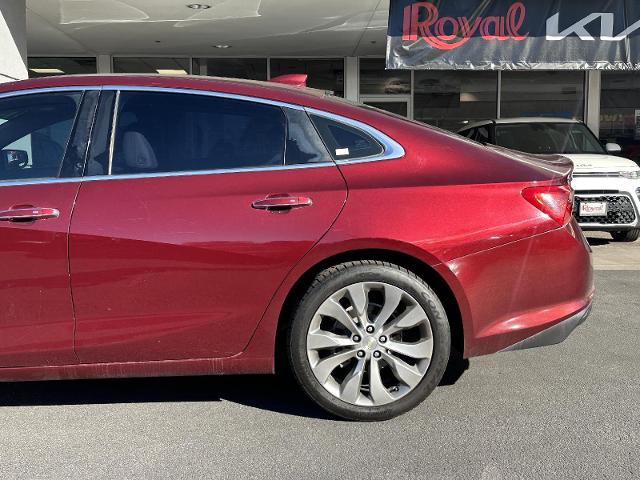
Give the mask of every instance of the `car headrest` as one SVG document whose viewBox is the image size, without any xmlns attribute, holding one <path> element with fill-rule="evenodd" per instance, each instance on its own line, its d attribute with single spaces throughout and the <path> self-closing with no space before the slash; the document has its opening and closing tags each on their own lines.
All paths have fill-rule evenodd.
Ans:
<svg viewBox="0 0 640 480">
<path fill-rule="evenodd" d="M 129 131 L 124 134 L 123 141 L 123 152 L 126 166 L 138 170 L 152 170 L 158 167 L 157 158 L 152 147 L 144 135 L 139 132 L 133 131 Z"/>
</svg>

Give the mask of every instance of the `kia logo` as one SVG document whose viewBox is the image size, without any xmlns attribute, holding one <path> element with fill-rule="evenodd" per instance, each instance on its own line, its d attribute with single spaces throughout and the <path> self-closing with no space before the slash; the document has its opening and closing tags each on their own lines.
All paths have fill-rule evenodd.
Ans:
<svg viewBox="0 0 640 480">
<path fill-rule="evenodd" d="M 617 35 L 614 34 L 615 17 L 613 13 L 593 13 L 585 17 L 562 31 L 559 30 L 559 26 L 560 12 L 547 19 L 547 32 L 546 39 L 552 41 L 564 40 L 568 36 L 574 34 L 584 41 L 593 41 L 596 39 L 587 31 L 586 26 L 600 19 L 600 40 L 604 41 L 617 42 L 624 40 L 631 34 L 640 28 L 640 20 L 636 22 Z"/>
<path fill-rule="evenodd" d="M 453 50 L 467 43 L 472 36 L 479 32 L 483 40 L 490 41 L 494 40 L 503 41 L 511 40 L 520 41 L 525 40 L 529 34 L 520 32 L 525 20 L 526 8 L 522 2 L 516 2 L 508 10 L 505 16 L 478 16 L 472 19 L 465 17 L 441 17 L 438 7 L 432 3 L 423 1 L 408 6 L 404 8 L 402 40 L 411 41 L 418 41 L 418 35 L 431 46 L 441 50 Z"/>
</svg>

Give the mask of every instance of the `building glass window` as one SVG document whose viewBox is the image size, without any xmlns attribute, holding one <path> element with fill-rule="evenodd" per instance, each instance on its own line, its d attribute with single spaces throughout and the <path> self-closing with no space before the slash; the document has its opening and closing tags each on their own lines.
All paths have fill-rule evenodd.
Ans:
<svg viewBox="0 0 640 480">
<path fill-rule="evenodd" d="M 363 103 L 366 105 L 388 112 L 404 117 L 408 117 L 408 101 L 383 101 L 365 100 Z"/>
<path fill-rule="evenodd" d="M 457 131 L 470 122 L 475 121 L 495 118 L 497 114 L 497 93 L 498 77 L 496 72 L 438 71 L 416 71 L 414 79 L 414 118 L 419 121 L 452 131 Z"/>
<path fill-rule="evenodd" d="M 344 61 L 342 58 L 338 59 L 276 59 L 271 59 L 270 70 L 271 78 L 286 74 L 305 73 L 308 75 L 307 86 L 313 88 L 331 91 L 337 96 L 344 96 Z"/>
<path fill-rule="evenodd" d="M 634 72 L 602 72 L 602 81 L 600 123 L 600 140 L 607 142 L 619 143 L 623 149 L 623 155 L 640 163 L 640 76 Z"/>
<path fill-rule="evenodd" d="M 97 73 L 97 65 L 95 57 L 28 57 L 28 63 L 29 77 L 34 78 L 70 74 L 93 74 Z"/>
<path fill-rule="evenodd" d="M 563 71 L 512 72 L 502 72 L 501 113 L 502 118 L 523 117 L 553 117 L 572 118 L 582 120 L 584 116 L 584 103 L 585 73 L 578 71 L 573 72 Z"/>
<path fill-rule="evenodd" d="M 172 75 L 185 75 L 189 73 L 190 69 L 190 62 L 188 58 L 139 57 L 113 57 L 113 73 L 148 73 Z"/>
<path fill-rule="evenodd" d="M 230 58 L 197 58 L 193 60 L 193 67 L 192 72 L 197 75 L 203 75 L 232 78 L 238 78 L 256 80 L 267 80 L 267 59 L 262 59 L 242 58 L 238 59 Z"/>
<path fill-rule="evenodd" d="M 369 58 L 360 58 L 360 95 L 378 95 L 401 94 L 407 95 L 411 93 L 411 75 L 409 70 L 385 70 L 385 59 Z"/>
</svg>

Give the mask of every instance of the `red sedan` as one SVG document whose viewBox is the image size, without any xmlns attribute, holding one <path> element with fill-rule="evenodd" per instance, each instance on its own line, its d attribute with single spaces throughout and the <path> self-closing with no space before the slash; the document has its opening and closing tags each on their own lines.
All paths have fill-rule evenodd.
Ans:
<svg viewBox="0 0 640 480">
<path fill-rule="evenodd" d="M 0 381 L 138 376 L 273 373 L 276 354 L 285 354 L 300 385 L 318 404 L 336 415 L 357 420 L 385 420 L 417 406 L 438 385 L 452 352 L 469 357 L 560 342 L 588 316 L 593 293 L 589 247 L 571 215 L 570 162 L 559 158 L 542 160 L 478 144 L 374 109 L 360 107 L 316 91 L 270 83 L 190 77 L 130 76 L 79 76 L 29 80 L 0 86 L 0 306 Z"/>
</svg>

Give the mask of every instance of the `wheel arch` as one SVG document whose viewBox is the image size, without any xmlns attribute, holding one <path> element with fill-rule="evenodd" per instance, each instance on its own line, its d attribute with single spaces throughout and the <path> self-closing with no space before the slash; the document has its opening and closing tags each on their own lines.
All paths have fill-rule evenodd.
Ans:
<svg viewBox="0 0 640 480">
<path fill-rule="evenodd" d="M 302 297 L 313 281 L 317 274 L 329 267 L 350 261 L 365 260 L 373 260 L 386 261 L 410 270 L 426 282 L 434 291 L 443 304 L 450 324 L 452 340 L 452 355 L 462 356 L 464 351 L 464 331 L 460 301 L 447 281 L 435 268 L 419 258 L 406 253 L 395 250 L 380 248 L 369 248 L 347 251 L 335 254 L 317 262 L 300 275 L 288 292 L 281 307 L 277 324 L 275 344 L 275 363 L 276 371 L 283 370 L 285 359 L 285 346 L 286 332 L 297 304 L 296 300 Z"/>
</svg>

